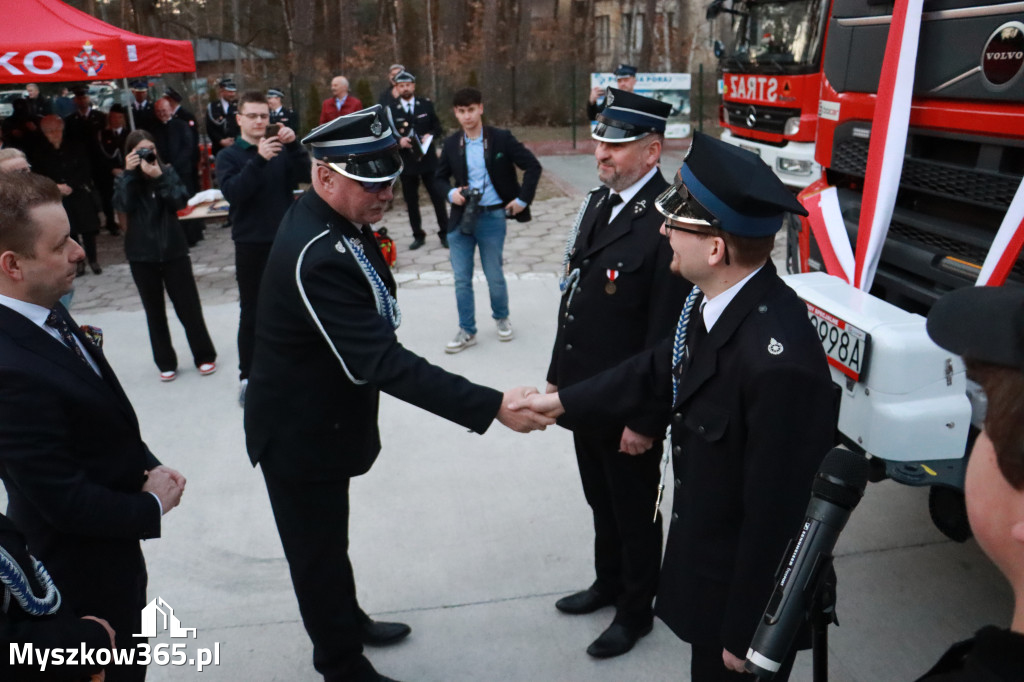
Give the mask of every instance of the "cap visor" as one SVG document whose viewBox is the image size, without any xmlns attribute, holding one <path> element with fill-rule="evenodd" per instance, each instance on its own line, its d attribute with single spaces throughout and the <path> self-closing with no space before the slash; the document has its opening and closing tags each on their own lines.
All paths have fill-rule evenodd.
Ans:
<svg viewBox="0 0 1024 682">
<path fill-rule="evenodd" d="M 599 121 L 592 132 L 592 138 L 598 141 L 613 143 L 622 143 L 637 140 L 647 135 L 649 131 L 641 130 L 632 126 L 625 128 L 615 127 Z"/>
<path fill-rule="evenodd" d="M 711 226 L 715 218 L 699 204 L 689 193 L 685 185 L 680 182 L 673 185 L 662 192 L 655 201 L 655 205 L 660 213 L 671 220 L 692 225 Z"/>
<path fill-rule="evenodd" d="M 403 165 L 397 145 L 383 155 L 376 155 L 369 158 L 351 157 L 347 160 L 331 161 L 325 158 L 322 161 L 341 174 L 358 181 L 371 182 L 390 180 L 398 176 L 402 171 Z"/>
</svg>

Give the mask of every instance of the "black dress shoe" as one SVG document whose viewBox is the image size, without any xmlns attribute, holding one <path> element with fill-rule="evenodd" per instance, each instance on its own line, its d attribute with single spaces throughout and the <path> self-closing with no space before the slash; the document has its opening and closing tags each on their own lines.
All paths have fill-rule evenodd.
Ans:
<svg viewBox="0 0 1024 682">
<path fill-rule="evenodd" d="M 445 233 L 440 233 L 440 238 L 441 244 L 443 248 L 448 249 L 449 247 L 447 236 Z"/>
<path fill-rule="evenodd" d="M 591 587 L 558 600 L 555 605 L 557 609 L 567 614 L 578 615 L 588 614 L 606 606 L 613 605 L 615 601 L 614 598 L 605 596 Z"/>
<path fill-rule="evenodd" d="M 374 646 L 385 646 L 396 643 L 410 634 L 411 628 L 407 625 L 403 623 L 391 622 L 379 622 L 370 620 L 361 626 L 361 640 L 363 644 Z"/>
<path fill-rule="evenodd" d="M 89 266 L 92 272 L 97 275 L 102 273 L 102 267 L 98 263 L 94 261 L 89 263 Z"/>
<path fill-rule="evenodd" d="M 79 261 L 76 265 L 76 276 L 83 276 L 86 272 L 86 267 L 84 261 Z"/>
<path fill-rule="evenodd" d="M 415 237 L 413 241 L 409 246 L 409 250 L 416 250 L 422 247 L 425 243 L 425 239 L 422 237 Z"/>
<path fill-rule="evenodd" d="M 610 658 L 624 654 L 631 650 L 640 638 L 650 633 L 653 625 L 649 624 L 638 629 L 632 628 L 620 623 L 612 623 L 587 649 L 587 653 L 596 658 Z"/>
</svg>

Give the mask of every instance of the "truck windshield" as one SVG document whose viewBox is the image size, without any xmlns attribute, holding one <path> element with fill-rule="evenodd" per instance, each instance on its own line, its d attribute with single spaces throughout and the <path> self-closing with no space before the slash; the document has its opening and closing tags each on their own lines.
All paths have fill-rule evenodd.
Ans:
<svg viewBox="0 0 1024 682">
<path fill-rule="evenodd" d="M 823 31 L 822 0 L 803 0 L 781 1 L 774 0 L 766 2 L 749 2 L 741 5 L 746 15 L 735 18 L 731 53 L 723 57 L 722 63 L 726 70 L 737 70 L 745 72 L 786 73 L 806 72 L 811 68 L 816 68 L 821 54 Z"/>
</svg>

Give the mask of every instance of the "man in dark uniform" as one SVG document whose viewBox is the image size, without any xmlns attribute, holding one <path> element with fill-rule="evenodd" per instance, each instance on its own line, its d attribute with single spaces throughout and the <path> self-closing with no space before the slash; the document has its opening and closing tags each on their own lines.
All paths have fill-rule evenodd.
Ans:
<svg viewBox="0 0 1024 682">
<path fill-rule="evenodd" d="M 669 105 L 649 98 L 612 89 L 593 135 L 597 142 L 598 175 L 604 185 L 592 191 L 583 204 L 567 244 L 557 335 L 547 376 L 549 392 L 568 387 L 653 346 L 671 333 L 690 286 L 684 279 L 665 277 L 673 252 L 659 232 L 662 218 L 654 207 L 655 200 L 668 185 L 658 169 Z M 617 606 L 614 622 L 586 651 L 600 659 L 626 653 L 651 627 L 660 566 L 662 533 L 660 522 L 652 523 L 659 473 L 659 464 L 669 407 L 666 402 L 662 410 L 624 422 L 609 421 L 601 428 L 574 432 L 574 443 L 585 497 L 593 512 L 596 580 L 590 588 L 559 600 L 555 607 L 568 614 L 586 614 L 608 605 Z"/>
<path fill-rule="evenodd" d="M 114 180 L 123 170 L 125 162 L 125 143 L 129 132 L 126 126 L 125 109 L 121 104 L 115 103 L 110 108 L 106 127 L 100 132 L 99 139 L 100 158 L 96 177 L 96 181 L 107 223 L 105 228 L 113 235 L 121 234 L 115 219 L 112 200 Z"/>
<path fill-rule="evenodd" d="M 133 129 L 151 130 L 152 127 L 156 120 L 152 104 L 148 99 L 149 93 L 148 84 L 146 80 L 136 80 L 131 83 L 130 87 L 133 97 L 133 102 L 131 103 L 132 111 Z"/>
<path fill-rule="evenodd" d="M 945 295 L 930 309 L 927 325 L 929 335 L 940 346 L 963 357 L 968 377 L 980 384 L 988 401 L 983 428 L 972 447 L 964 485 L 968 518 L 978 544 L 1010 582 L 1015 604 L 1009 630 L 990 625 L 979 630 L 972 639 L 955 644 L 919 682 L 1010 682 L 1024 679 L 1024 291 L 1009 284 L 999 287 L 965 287 Z"/>
<path fill-rule="evenodd" d="M 378 98 L 378 103 L 385 107 L 389 107 L 398 100 L 398 91 L 395 79 L 399 73 L 405 71 L 404 65 L 395 63 L 390 66 L 388 72 L 388 83 L 386 88 L 382 90 Z"/>
<path fill-rule="evenodd" d="M 269 88 L 266 94 L 270 115 L 270 124 L 278 123 L 296 130 L 300 123 L 294 110 L 284 107 L 283 104 L 284 93 L 282 89 L 274 88 Z"/>
<path fill-rule="evenodd" d="M 189 188 L 191 193 L 194 194 L 199 191 L 199 176 L 198 171 L 200 155 L 199 150 L 199 130 L 196 118 L 194 114 L 182 106 L 183 96 L 173 88 L 167 87 L 164 95 L 173 105 L 173 117 L 183 121 L 189 128 L 191 135 L 191 151 L 192 155 L 190 175 L 186 178 L 182 178 Z"/>
<path fill-rule="evenodd" d="M 236 118 L 237 110 L 235 102 L 237 94 L 237 87 L 231 78 L 223 78 L 218 83 L 219 96 L 217 100 L 211 101 L 208 105 L 206 113 L 206 131 L 211 141 L 212 152 L 216 157 L 222 149 L 233 144 L 240 131 Z"/>
<path fill-rule="evenodd" d="M 407 71 L 402 71 L 394 77 L 399 97 L 390 104 L 390 114 L 397 133 L 403 164 L 401 179 L 403 197 L 407 207 L 414 238 L 408 249 L 415 250 L 424 245 L 426 236 L 422 226 L 418 193 L 420 182 L 424 184 L 433 206 L 438 224 L 441 243 L 447 248 L 448 215 L 445 197 L 434 181 L 438 160 L 434 139 L 440 141 L 443 135 L 443 130 L 431 100 L 415 96 L 415 77 Z"/>
<path fill-rule="evenodd" d="M 786 212 L 804 214 L 804 209 L 758 156 L 697 132 L 677 183 L 658 198 L 656 206 L 666 218 L 663 228 L 674 253 L 670 270 L 694 282 L 673 337 L 610 370 L 552 394 L 530 396 L 521 403 L 556 417 L 564 408 L 563 424 L 573 429 L 638 418 L 659 405 L 672 404 L 670 423 L 675 486 L 673 510 L 657 597 L 656 614 L 681 638 L 692 645 L 691 673 L 693 682 L 753 679 L 743 671 L 744 657 L 772 591 L 778 562 L 804 515 L 812 481 L 822 459 L 834 443 L 835 411 L 831 378 L 821 343 L 807 319 L 807 305 L 779 278 L 769 257 Z M 792 665 L 792 655 L 774 679 L 786 681 Z"/>
<path fill-rule="evenodd" d="M 437 368 L 400 345 L 394 332 L 400 322 L 395 281 L 378 248 L 369 224 L 380 220 L 402 166 L 397 143 L 383 108 L 378 105 L 320 126 L 303 141 L 313 147 L 312 188 L 286 214 L 274 242 L 260 290 L 256 345 L 245 408 L 245 430 L 250 459 L 261 466 L 305 626 L 314 646 L 314 665 L 327 682 L 387 682 L 362 654 L 363 644 L 391 644 L 410 633 L 406 624 L 373 622 L 358 604 L 348 552 L 349 479 L 368 471 L 381 449 L 376 414 L 381 390 L 482 434 L 495 418 L 518 431 L 542 428 L 554 421 L 534 414 L 512 413 L 506 405 L 526 392 L 525 388 L 503 394 Z M 281 396 L 288 396 L 288 409 L 282 409 Z"/>
<path fill-rule="evenodd" d="M 614 71 L 616 78 L 616 86 L 618 90 L 632 93 L 635 89 L 637 69 L 634 65 L 619 64 Z M 601 87 L 594 87 L 591 91 L 588 102 L 587 109 L 588 120 L 593 121 L 597 120 L 597 115 L 609 104 L 606 100 L 606 89 Z"/>
</svg>

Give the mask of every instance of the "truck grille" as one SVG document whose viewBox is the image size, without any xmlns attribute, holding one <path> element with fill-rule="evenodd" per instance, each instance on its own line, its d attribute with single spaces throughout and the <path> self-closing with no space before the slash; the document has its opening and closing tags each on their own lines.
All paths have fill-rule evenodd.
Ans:
<svg viewBox="0 0 1024 682">
<path fill-rule="evenodd" d="M 786 119 L 800 116 L 800 109 L 773 107 L 730 102 L 725 104 L 726 117 L 729 125 L 742 129 L 748 129 L 783 135 Z"/>
<path fill-rule="evenodd" d="M 986 248 L 979 247 L 935 233 L 920 229 L 904 223 L 893 221 L 890 226 L 888 236 L 894 238 L 923 246 L 941 256 L 949 256 L 980 265 L 984 262 L 988 252 Z M 1024 282 L 1024 251 L 1015 263 L 1009 278 Z"/>
</svg>

